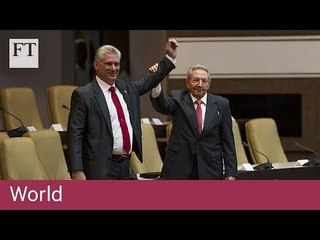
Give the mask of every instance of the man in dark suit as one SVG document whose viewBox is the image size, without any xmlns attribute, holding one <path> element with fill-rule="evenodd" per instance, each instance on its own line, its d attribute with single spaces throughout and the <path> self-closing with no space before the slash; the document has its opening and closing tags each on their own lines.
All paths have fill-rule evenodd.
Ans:
<svg viewBox="0 0 320 240">
<path fill-rule="evenodd" d="M 236 179 L 237 173 L 237 164 L 235 146 L 232 129 L 232 123 L 231 112 L 228 100 L 220 96 L 208 93 L 207 92 L 212 82 L 208 71 L 203 65 L 195 65 L 188 70 L 186 82 L 187 90 L 173 90 L 170 97 L 166 98 L 161 90 L 160 84 L 151 91 L 151 101 L 153 106 L 158 112 L 171 115 L 173 126 L 168 144 L 161 175 L 161 179 L 223 179 L 232 180 Z M 149 71 L 156 71 L 157 65 L 151 66 Z M 199 122 L 197 111 L 197 100 L 199 100 Z"/>
<path fill-rule="evenodd" d="M 176 57 L 178 44 L 175 39 L 169 39 L 166 45 L 166 55 L 159 63 L 159 69 L 155 72 L 148 72 L 140 81 L 130 81 L 119 77 L 121 53 L 118 49 L 110 45 L 104 45 L 97 50 L 95 58 L 94 65 L 96 75 L 92 81 L 86 85 L 75 90 L 72 95 L 71 100 L 71 108 L 68 123 L 68 164 L 69 170 L 72 174 L 72 179 L 80 180 L 91 179 L 130 179 L 129 160 L 133 150 L 141 161 L 142 159 L 142 153 L 140 115 L 140 96 L 146 93 L 162 81 L 170 71 L 175 68 L 174 62 Z M 123 133 L 122 126 L 124 122 L 126 126 L 127 138 Z M 114 92 L 116 95 L 121 107 L 114 102 Z M 129 150 L 124 147 L 128 138 L 129 138 Z M 121 108 L 123 113 L 119 115 L 119 108 Z M 115 92 L 110 90 L 115 86 Z M 124 116 L 120 120 L 120 115 Z"/>
</svg>

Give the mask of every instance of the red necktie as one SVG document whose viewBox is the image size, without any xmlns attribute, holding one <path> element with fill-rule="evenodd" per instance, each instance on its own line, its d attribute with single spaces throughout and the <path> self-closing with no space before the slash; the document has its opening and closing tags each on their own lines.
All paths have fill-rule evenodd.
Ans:
<svg viewBox="0 0 320 240">
<path fill-rule="evenodd" d="M 197 105 L 196 110 L 198 125 L 198 131 L 200 135 L 202 131 L 202 112 L 201 105 L 202 101 L 199 99 L 198 98 L 195 102 Z"/>
<path fill-rule="evenodd" d="M 129 153 L 131 146 L 130 142 L 130 138 L 128 128 L 126 123 L 125 118 L 122 107 L 120 103 L 119 99 L 116 93 L 115 92 L 115 86 L 114 88 L 113 86 L 108 89 L 111 91 L 111 97 L 116 108 L 119 121 L 122 132 L 123 140 L 123 148 L 125 152 Z"/>
</svg>

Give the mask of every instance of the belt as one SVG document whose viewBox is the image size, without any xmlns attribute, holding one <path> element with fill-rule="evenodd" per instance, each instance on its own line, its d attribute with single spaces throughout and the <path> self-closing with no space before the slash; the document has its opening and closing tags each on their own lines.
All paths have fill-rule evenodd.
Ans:
<svg viewBox="0 0 320 240">
<path fill-rule="evenodd" d="M 128 159 L 128 161 L 131 157 L 131 154 L 123 154 L 121 155 L 112 155 L 112 159 L 121 160 L 123 160 Z"/>
</svg>

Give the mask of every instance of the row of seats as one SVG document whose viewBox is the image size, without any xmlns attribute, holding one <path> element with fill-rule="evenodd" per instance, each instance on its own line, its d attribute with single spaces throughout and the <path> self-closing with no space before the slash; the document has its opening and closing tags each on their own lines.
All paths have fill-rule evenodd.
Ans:
<svg viewBox="0 0 320 240">
<path fill-rule="evenodd" d="M 23 137 L 14 137 L 10 138 L 5 132 L 0 132 L 0 179 L 11 180 L 64 180 L 71 179 L 67 167 L 60 136 L 56 131 L 47 129 L 48 130 L 39 130 L 31 132 L 27 132 Z M 143 152 L 144 160 L 142 164 L 134 152 L 133 151 L 130 163 L 131 170 L 136 174 L 155 172 L 159 173 L 161 170 L 163 165 L 160 153 L 158 149 L 155 132 L 151 124 L 147 124 L 141 123 Z"/>
<path fill-rule="evenodd" d="M 61 144 L 55 148 L 47 149 L 49 151 L 41 151 L 41 149 L 52 147 L 48 141 L 37 141 L 37 136 L 42 136 L 44 133 L 53 135 L 55 131 L 43 130 L 43 125 L 39 113 L 34 92 L 31 88 L 19 87 L 17 88 L 10 88 L 2 89 L 0 93 L 1 105 L 7 112 L 2 114 L 4 127 L 8 130 L 14 129 L 22 125 L 27 126 L 33 126 L 38 130 L 34 132 L 29 132 L 20 139 L 14 138 L 8 138 L 8 135 L 4 133 L 0 136 L 6 140 L 1 141 L 1 147 L 4 148 L 1 152 L 2 158 L 0 168 L 4 179 L 38 179 L 41 175 L 36 175 L 37 161 L 37 157 L 41 160 L 48 160 L 43 162 L 47 164 L 55 164 L 54 158 L 51 162 L 47 159 L 59 156 L 58 160 L 62 158 L 63 150 Z M 149 124 L 142 124 L 142 136 L 144 161 L 143 165 L 134 153 L 132 154 L 131 167 L 134 173 L 160 172 L 162 167 L 162 160 L 159 152 L 153 127 Z M 64 85 L 52 86 L 48 88 L 47 97 L 48 95 L 48 111 L 50 119 L 53 124 L 59 123 L 65 131 L 67 127 L 69 111 L 71 96 L 76 86 Z M 33 168 L 26 168 L 20 174 L 18 169 L 12 169 L 11 164 L 15 163 L 16 166 L 22 166 L 24 163 Z M 44 174 L 43 179 L 60 179 L 65 177 L 59 176 L 48 176 L 48 174 Z M 11 152 L 11 148 L 18 150 L 15 152 Z M 59 144 L 61 141 L 59 135 L 58 137 Z M 32 137 L 33 143 L 28 137 Z M 28 156 L 25 162 L 22 160 Z M 37 145 L 33 146 L 34 142 Z M 67 171 L 63 170 L 64 174 Z M 18 117 L 22 123 L 17 119 Z"/>
<path fill-rule="evenodd" d="M 60 179 L 70 179 L 59 134 L 52 130 L 39 130 L 34 132 L 29 132 L 20 138 L 9 138 L 7 134 L 3 133 L 0 134 L 0 172 L 3 179 L 47 179 L 51 180 Z M 260 164 L 267 161 L 266 157 L 259 152 L 264 153 L 272 163 L 277 162 L 288 162 L 283 150 L 278 133 L 276 124 L 274 120 L 270 118 L 250 119 L 245 125 L 247 139 L 251 156 L 255 164 Z M 151 124 L 141 123 L 142 135 L 143 157 L 143 163 L 141 163 L 134 152 L 130 161 L 130 167 L 135 174 L 155 172 L 161 172 L 163 164 L 158 147 L 154 129 Z M 233 131 L 235 142 L 238 165 L 249 163 L 246 153 L 243 146 L 239 127 L 235 119 L 233 122 Z M 169 124 L 166 129 L 167 141 L 171 135 L 172 124 Z"/>
<path fill-rule="evenodd" d="M 7 130 L 12 130 L 22 126 L 33 126 L 38 131 L 28 132 L 21 137 L 13 137 L 9 138 L 8 133 L 0 132 L 0 179 L 16 180 L 20 179 L 27 180 L 60 180 L 71 179 L 67 169 L 67 165 L 60 136 L 58 133 L 52 130 L 45 130 L 40 116 L 36 99 L 33 89 L 25 87 L 13 87 L 0 90 L 0 101 L 2 109 L 2 117 L 3 127 Z M 73 91 L 78 86 L 66 85 L 50 86 L 47 91 L 48 114 L 52 124 L 60 124 L 65 131 L 67 127 L 71 96 Z"/>
<path fill-rule="evenodd" d="M 245 124 L 245 133 L 251 158 L 254 164 L 261 164 L 267 162 L 268 160 L 272 163 L 277 163 L 288 162 L 288 160 L 283 149 L 277 127 L 276 122 L 271 118 L 257 118 L 248 120 Z M 235 142 L 237 161 L 238 165 L 249 163 L 249 161 L 244 148 L 243 142 L 238 123 L 234 118 L 232 121 L 233 133 Z M 167 141 L 168 141 L 171 133 L 172 125 L 173 124 L 169 124 L 166 129 Z"/>
<path fill-rule="evenodd" d="M 9 180 L 67 180 L 71 179 L 70 175 L 68 171 L 60 136 L 55 130 L 40 130 L 26 133 L 23 137 L 15 137 L 9 138 L 7 134 L 3 132 L 0 133 L 0 179 Z"/>
<path fill-rule="evenodd" d="M 44 129 L 43 124 L 40 116 L 36 99 L 33 89 L 25 87 L 15 87 L 13 88 L 5 88 L 0 91 L 0 102 L 2 107 L 7 113 L 2 112 L 3 125 L 7 130 L 11 130 L 21 126 L 22 124 L 25 126 L 33 126 L 37 129 Z M 60 123 L 63 129 L 66 131 L 69 112 L 71 96 L 73 91 L 78 86 L 66 85 L 58 85 L 49 87 L 47 91 L 48 105 L 48 113 L 52 124 L 56 124 Z M 18 120 L 19 118 L 22 122 L 22 123 Z"/>
</svg>

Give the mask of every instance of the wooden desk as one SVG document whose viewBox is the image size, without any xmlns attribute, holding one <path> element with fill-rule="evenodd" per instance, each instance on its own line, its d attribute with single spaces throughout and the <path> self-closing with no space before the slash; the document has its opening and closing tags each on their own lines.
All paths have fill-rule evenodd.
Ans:
<svg viewBox="0 0 320 240">
<path fill-rule="evenodd" d="M 311 167 L 299 167 L 293 168 L 273 169 L 269 170 L 251 171 L 239 171 L 238 174 L 238 179 L 241 180 L 319 180 L 320 178 L 320 167 L 313 167 L 309 166 Z"/>
</svg>

